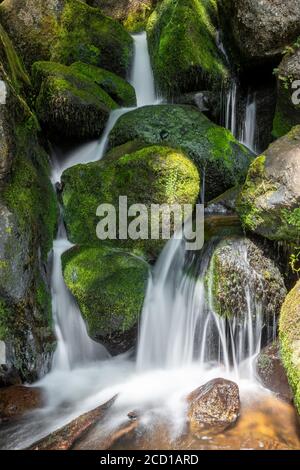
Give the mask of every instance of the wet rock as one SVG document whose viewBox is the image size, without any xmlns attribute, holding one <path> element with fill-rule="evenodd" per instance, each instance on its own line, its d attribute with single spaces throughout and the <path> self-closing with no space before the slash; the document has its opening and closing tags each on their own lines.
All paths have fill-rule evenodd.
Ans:
<svg viewBox="0 0 300 470">
<path fill-rule="evenodd" d="M 22 416 L 26 412 L 31 411 L 42 406 L 42 398 L 41 389 L 37 388 L 32 388 L 18 385 L 14 385 L 6 388 L 0 389 L 0 420 L 7 420 L 12 418 L 16 418 Z"/>
<path fill-rule="evenodd" d="M 285 47 L 297 39 L 300 33 L 300 17 L 299 0 L 260 0 L 218 0 L 220 11 L 220 15 L 227 38 L 227 42 L 230 44 L 231 48 L 236 47 L 236 54 L 245 67 L 262 64 L 279 58 Z"/>
<path fill-rule="evenodd" d="M 282 363 L 279 346 L 278 342 L 275 342 L 263 349 L 259 355 L 256 362 L 256 371 L 259 378 L 264 386 L 275 393 L 281 398 L 285 400 L 290 402 L 292 399 L 292 393 L 288 381 L 284 367 Z"/>
<path fill-rule="evenodd" d="M 299 164 L 300 152 L 300 126 L 296 126 L 285 136 L 270 145 L 268 149 L 251 164 L 246 181 L 237 202 L 237 210 L 245 228 L 271 240 L 291 242 L 298 242 L 300 233 L 300 168 Z"/>
<path fill-rule="evenodd" d="M 189 407 L 188 414 L 191 432 L 199 438 L 212 434 L 216 434 L 222 432 L 234 424 L 237 420 L 239 416 L 240 408 L 239 390 L 237 385 L 233 382 L 220 378 L 211 380 L 211 381 L 192 392 L 187 398 Z"/>
<path fill-rule="evenodd" d="M 113 404 L 115 402 L 116 396 L 109 401 L 93 410 L 86 413 L 75 419 L 65 426 L 58 430 L 31 446 L 29 450 L 71 450 L 83 437 L 90 430 L 102 419 Z"/>
<path fill-rule="evenodd" d="M 8 365 L 3 364 L 1 365 L 0 366 L 0 388 L 5 387 L 7 387 L 15 385 L 21 385 L 22 382 L 19 374 L 17 370 L 13 367 L 8 366 Z"/>
</svg>

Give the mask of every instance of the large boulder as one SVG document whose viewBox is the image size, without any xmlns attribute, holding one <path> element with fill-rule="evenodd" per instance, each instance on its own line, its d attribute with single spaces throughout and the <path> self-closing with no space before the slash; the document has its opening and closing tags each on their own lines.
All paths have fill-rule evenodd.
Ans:
<svg viewBox="0 0 300 470">
<path fill-rule="evenodd" d="M 282 360 L 291 386 L 294 394 L 294 400 L 299 413 L 300 413 L 300 282 L 299 280 L 294 288 L 287 296 L 281 311 L 279 329 L 279 335 Z"/>
<path fill-rule="evenodd" d="M 132 32 L 139 32 L 146 29 L 146 25 L 149 17 L 154 7 L 158 0 L 109 0 L 87 0 L 88 4 L 94 7 L 99 7 L 105 15 L 109 16 L 123 23 L 126 29 Z"/>
<path fill-rule="evenodd" d="M 52 60 L 69 65 L 74 62 L 81 61 L 105 68 L 125 77 L 129 69 L 133 53 L 133 41 L 122 25 L 112 19 L 107 17 L 97 8 L 93 8 L 79 0 L 51 0 L 46 2 L 42 0 L 4 0 L 0 6 L 0 19 L 13 39 L 24 62 L 29 66 L 36 61 L 43 60 Z"/>
<path fill-rule="evenodd" d="M 243 182 L 253 155 L 246 148 L 239 144 L 229 131 L 214 124 L 193 106 L 166 105 L 159 105 L 157 106 L 147 106 L 130 112 L 124 115 L 118 120 L 109 137 L 109 148 L 114 147 L 135 139 L 139 139 L 149 144 L 160 144 L 183 149 L 195 163 L 205 177 L 206 200 L 212 199 L 231 187 Z"/>
<path fill-rule="evenodd" d="M 286 294 L 286 290 L 283 277 L 276 265 L 271 256 L 271 251 L 268 247 L 257 241 L 253 241 L 243 237 L 232 237 L 219 242 L 215 250 L 211 260 L 208 273 L 210 282 L 208 283 L 213 292 L 214 304 L 214 308 L 217 313 L 228 318 L 234 317 L 242 322 L 248 313 L 249 291 L 251 294 L 251 303 L 257 311 L 261 311 L 269 324 L 272 325 L 274 316 L 278 316 L 282 304 Z"/>
<path fill-rule="evenodd" d="M 137 151 L 121 155 L 117 158 L 112 156 L 102 161 L 85 165 L 78 165 L 65 171 L 62 176 L 63 189 L 62 198 L 64 209 L 64 217 L 69 238 L 73 243 L 84 244 L 100 244 L 95 230 L 100 219 L 96 215 L 97 208 L 100 204 L 107 203 L 114 205 L 118 217 L 119 211 L 119 196 L 127 196 L 128 209 L 132 204 L 144 204 L 149 214 L 151 204 L 195 204 L 198 198 L 200 182 L 197 169 L 191 160 L 180 151 L 166 147 L 156 146 L 150 146 Z M 134 248 L 151 258 L 155 258 L 163 246 L 164 240 L 151 239 L 150 234 L 147 240 L 144 236 L 136 240 L 123 240 L 119 239 L 113 242 L 119 247 Z"/>
<path fill-rule="evenodd" d="M 119 106 L 134 106 L 136 102 L 134 89 L 124 80 L 112 73 L 96 67 L 78 62 L 69 67 L 53 62 L 36 62 L 33 66 L 32 70 L 34 85 L 37 93 L 36 106 L 37 115 L 47 132 L 55 136 L 63 134 L 64 136 L 83 139 L 99 137 L 103 132 L 111 110 L 115 109 Z"/>
<path fill-rule="evenodd" d="M 172 96 L 183 92 L 213 89 L 220 91 L 222 83 L 229 78 L 229 74 L 224 56 L 217 46 L 217 30 L 216 21 L 217 13 L 216 2 L 212 0 L 181 0 L 180 2 L 172 0 L 163 0 L 151 15 L 147 27 L 150 53 L 156 82 L 163 95 Z"/>
<path fill-rule="evenodd" d="M 195 436 L 200 438 L 209 435 L 220 433 L 224 431 L 229 427 L 235 424 L 239 416 L 240 410 L 239 388 L 234 382 L 220 378 L 211 380 L 211 381 L 192 392 L 187 398 L 189 407 L 188 414 L 190 425 L 190 430 Z"/>
<path fill-rule="evenodd" d="M 288 134 L 271 144 L 264 154 L 256 158 L 249 170 L 247 178 L 237 202 L 237 209 L 245 228 L 272 240 L 292 242 L 298 242 L 300 233 L 300 170 L 299 166 L 300 150 L 300 125 L 291 130 Z"/>
<path fill-rule="evenodd" d="M 284 57 L 278 69 L 276 69 L 277 81 L 277 103 L 273 126 L 273 134 L 275 138 L 279 138 L 289 132 L 293 126 L 300 124 L 300 48 L 299 45 L 290 49 Z"/>
<path fill-rule="evenodd" d="M 41 408 L 43 403 L 41 389 L 34 387 L 27 387 L 19 385 L 14 385 L 0 390 L 0 422 L 12 419 L 20 418 L 24 414 L 37 408 Z"/>
<path fill-rule="evenodd" d="M 99 247 L 81 247 L 74 248 L 63 254 L 62 260 L 63 264 L 63 273 L 66 284 L 78 302 L 81 312 L 87 324 L 89 335 L 94 339 L 104 344 L 111 354 L 117 354 L 128 351 L 135 344 L 137 333 L 137 327 L 143 303 L 148 275 L 148 266 L 145 261 L 129 253 L 118 251 L 102 245 Z"/>
<path fill-rule="evenodd" d="M 280 397 L 280 398 L 289 402 L 292 400 L 292 394 L 290 386 L 289 387 L 287 376 L 283 366 L 280 351 L 279 343 L 276 341 L 264 348 L 258 356 L 256 362 L 256 372 L 258 377 L 263 385 Z"/>
<path fill-rule="evenodd" d="M 245 67 L 264 64 L 279 58 L 285 47 L 291 44 L 297 38 L 300 33 L 300 15 L 299 0 L 271 0 L 218 0 L 220 12 L 227 41 L 231 48 L 235 48 L 239 59 Z"/>
</svg>

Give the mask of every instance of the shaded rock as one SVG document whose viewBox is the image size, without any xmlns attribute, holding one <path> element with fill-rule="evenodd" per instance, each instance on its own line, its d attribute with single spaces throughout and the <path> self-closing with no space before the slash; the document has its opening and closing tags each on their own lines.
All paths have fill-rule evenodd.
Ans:
<svg viewBox="0 0 300 470">
<path fill-rule="evenodd" d="M 160 2 L 148 21 L 147 30 L 149 41 L 149 48 L 155 77 L 157 85 L 164 96 L 172 96 L 191 91 L 214 89 L 220 91 L 222 84 L 230 75 L 223 55 L 217 45 L 216 19 L 217 15 L 216 1 L 210 0 L 203 1 L 197 0 L 181 0 L 180 2 L 165 0 Z"/>
<path fill-rule="evenodd" d="M 102 247 L 90 247 L 74 248 L 63 254 L 62 260 L 63 264 L 63 271 L 65 282 L 77 301 L 88 328 L 89 335 L 94 339 L 100 341 L 113 355 L 128 351 L 135 344 L 137 335 L 137 327 L 142 307 L 149 273 L 147 263 L 135 256 L 100 245 Z"/>
<path fill-rule="evenodd" d="M 271 328 L 273 324 L 273 318 L 278 315 L 286 294 L 286 290 L 283 277 L 272 258 L 271 250 L 260 242 L 242 237 L 231 237 L 222 241 L 217 245 L 210 263 L 209 272 L 209 278 L 212 282 L 212 290 L 214 297 L 214 308 L 217 313 L 228 318 L 234 316 L 243 323 L 245 317 L 248 313 L 248 301 L 247 292 L 251 292 L 251 305 L 254 311 L 263 312 L 266 322 Z"/>
<path fill-rule="evenodd" d="M 296 40 L 300 33 L 300 15 L 299 0 L 287 0 L 283 2 L 279 0 L 218 0 L 223 27 L 227 41 L 235 50 L 240 62 L 246 67 L 263 64 L 278 59 L 286 46 Z"/>
<path fill-rule="evenodd" d="M 102 419 L 113 404 L 115 402 L 116 396 L 109 401 L 93 410 L 86 413 L 75 419 L 70 423 L 34 444 L 27 450 L 71 450 L 84 436 L 91 429 Z"/>
<path fill-rule="evenodd" d="M 263 385 L 267 388 L 275 393 L 281 398 L 289 402 L 292 400 L 292 394 L 284 368 L 282 362 L 278 342 L 273 343 L 262 350 L 256 361 L 256 372 Z"/>
<path fill-rule="evenodd" d="M 188 414 L 191 432 L 196 436 L 200 438 L 206 435 L 221 433 L 236 422 L 239 416 L 240 408 L 239 390 L 237 385 L 233 382 L 220 378 L 211 381 L 192 392 L 187 398 L 189 406 Z"/>
<path fill-rule="evenodd" d="M 279 334 L 281 355 L 288 379 L 294 395 L 294 401 L 299 414 L 300 414 L 300 280 L 288 294 L 281 310 L 279 328 Z"/>
<path fill-rule="evenodd" d="M 18 372 L 14 367 L 10 367 L 4 364 L 0 364 L 0 388 L 13 386 L 16 385 L 21 385 L 22 382 L 20 376 Z"/>
<path fill-rule="evenodd" d="M 9 387 L 0 389 L 0 421 L 18 417 L 22 416 L 26 412 L 31 411 L 42 406 L 42 402 L 41 389 L 37 388 L 32 388 L 19 385 L 15 385 Z"/>
<path fill-rule="evenodd" d="M 100 219 L 96 215 L 96 211 L 99 204 L 107 203 L 112 204 L 116 209 L 117 217 L 119 213 L 119 196 L 127 196 L 127 203 L 129 208 L 132 204 L 144 204 L 150 214 L 151 204 L 195 204 L 198 197 L 200 184 L 198 171 L 194 164 L 182 151 L 160 146 L 150 146 L 134 152 L 108 158 L 102 161 L 86 165 L 78 165 L 64 172 L 62 178 L 64 186 L 62 197 L 64 208 L 64 217 L 69 238 L 72 242 L 90 245 L 103 243 L 97 237 L 96 229 Z M 148 238 L 141 234 L 140 238 L 133 240 L 128 236 L 124 241 L 116 230 L 116 240 L 113 240 L 113 246 L 118 248 L 134 250 L 150 259 L 156 258 L 164 245 L 165 240 Z M 150 228 L 147 220 L 143 219 L 146 230 Z M 170 230 L 172 234 L 175 227 L 171 223 Z M 159 222 L 159 214 L 157 213 L 155 221 Z M 129 216 L 129 221 L 134 220 Z"/>
<path fill-rule="evenodd" d="M 36 62 L 32 68 L 34 82 L 37 92 L 36 109 L 37 115 L 47 132 L 54 136 L 61 135 L 82 139 L 99 137 L 103 131 L 111 111 L 119 106 L 132 106 L 136 103 L 134 89 L 124 80 L 112 73 L 105 70 L 78 62 L 69 67 L 53 62 Z"/>
<path fill-rule="evenodd" d="M 289 52 L 285 55 L 278 69 L 276 69 L 277 83 L 277 103 L 273 126 L 273 137 L 278 138 L 288 133 L 293 126 L 300 124 L 300 45 L 290 48 Z"/>
<path fill-rule="evenodd" d="M 247 178 L 237 202 L 237 210 L 245 228 L 272 240 L 283 240 L 289 242 L 297 242 L 300 234 L 300 171 L 299 167 L 300 149 L 300 126 L 296 126 L 286 135 L 270 145 L 264 154 L 255 159 L 250 167 Z"/>
<path fill-rule="evenodd" d="M 160 105 L 156 106 L 148 106 L 129 112 L 118 120 L 109 137 L 109 149 L 133 140 L 141 140 L 149 144 L 161 144 L 176 148 L 181 148 L 195 163 L 205 177 L 206 200 L 214 198 L 233 186 L 243 182 L 252 157 L 251 152 L 241 145 L 237 141 L 229 131 L 214 124 L 194 107 L 175 105 Z"/>
</svg>

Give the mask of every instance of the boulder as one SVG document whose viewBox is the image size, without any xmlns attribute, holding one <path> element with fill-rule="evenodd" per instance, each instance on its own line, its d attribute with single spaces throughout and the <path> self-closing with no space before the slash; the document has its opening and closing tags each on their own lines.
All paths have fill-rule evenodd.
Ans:
<svg viewBox="0 0 300 470">
<path fill-rule="evenodd" d="M 127 204 L 128 208 L 133 204 L 145 204 L 148 215 L 152 204 L 190 204 L 194 205 L 197 201 L 200 183 L 197 169 L 191 160 L 181 151 L 159 146 L 150 146 L 134 152 L 108 158 L 102 161 L 85 165 L 78 165 L 65 171 L 62 176 L 63 187 L 62 200 L 64 207 L 64 218 L 69 238 L 74 243 L 90 245 L 94 244 L 98 245 L 102 242 L 97 238 L 96 229 L 99 219 L 96 214 L 97 207 L 101 204 L 108 203 L 113 205 L 118 217 L 119 211 L 119 196 L 127 196 Z M 134 249 L 151 259 L 156 258 L 164 244 L 165 240 L 158 240 L 143 236 L 136 240 L 127 239 L 122 240 L 117 231 L 117 239 L 111 243 L 119 248 Z M 174 229 L 171 225 L 171 234 Z"/>
<path fill-rule="evenodd" d="M 263 349 L 257 358 L 256 363 L 256 372 L 258 377 L 263 385 L 284 400 L 290 402 L 292 399 L 292 394 L 284 368 L 280 354 L 279 343 L 276 341 Z"/>
<path fill-rule="evenodd" d="M 0 369 L 0 388 L 13 386 L 14 385 L 21 385 L 21 380 L 20 376 L 18 372 L 14 367 L 10 367 L 1 362 Z"/>
<path fill-rule="evenodd" d="M 33 410 L 42 406 L 42 400 L 41 389 L 37 388 L 21 386 L 22 385 L 16 385 L 0 389 L 0 420 L 6 420 L 14 418 L 19 418 L 25 413 Z"/>
<path fill-rule="evenodd" d="M 245 228 L 271 240 L 291 242 L 298 242 L 300 233 L 300 171 L 299 167 L 300 149 L 300 126 L 296 126 L 286 135 L 270 145 L 264 154 L 256 158 L 250 167 L 247 178 L 237 202 L 237 210 Z"/>
<path fill-rule="evenodd" d="M 100 8 L 104 14 L 122 22 L 125 28 L 131 32 L 139 32 L 146 29 L 146 25 L 149 17 L 157 1 L 158 0 L 118 0 L 117 2 L 114 0 L 87 0 L 87 3 L 92 6 Z"/>
<path fill-rule="evenodd" d="M 276 111 L 273 124 L 273 136 L 277 138 L 281 137 L 289 132 L 293 126 L 300 124 L 300 48 L 300 44 L 289 49 L 289 52 L 286 53 L 276 72 L 277 80 L 277 102 Z"/>
<path fill-rule="evenodd" d="M 286 371 L 288 379 L 294 395 L 294 401 L 299 414 L 300 414 L 300 281 L 298 281 L 296 285 L 287 296 L 281 310 L 279 328 L 279 336 L 282 361 Z"/>
<path fill-rule="evenodd" d="M 120 106 L 134 106 L 136 102 L 134 89 L 125 81 L 111 72 L 92 66 L 81 63 L 75 63 L 70 67 L 51 62 L 36 62 L 33 66 L 32 70 L 34 83 L 37 95 L 36 104 L 36 111 L 38 117 L 48 133 L 54 136 L 62 135 L 73 138 L 85 139 L 99 137 L 102 133 L 109 117 L 110 111 Z"/>
<path fill-rule="evenodd" d="M 221 433 L 231 426 L 235 424 L 239 416 L 240 410 L 239 388 L 235 383 L 221 378 L 217 378 L 200 387 L 194 391 L 187 397 L 188 405 L 188 415 L 190 426 L 190 430 L 195 436 L 200 438 L 209 435 Z"/>
<path fill-rule="evenodd" d="M 175 1 L 165 0 L 160 3 L 149 19 L 147 27 L 147 32 L 149 40 L 149 47 L 156 83 L 163 95 L 168 97 L 191 91 L 208 90 L 220 91 L 223 82 L 229 78 L 229 73 L 224 56 L 217 46 L 217 28 L 216 23 L 217 13 L 216 2 L 212 0 L 187 0 Z"/>
<path fill-rule="evenodd" d="M 147 106 L 130 112 L 124 115 L 118 120 L 109 137 L 109 148 L 117 146 L 136 139 L 141 140 L 149 144 L 159 144 L 182 149 L 195 163 L 204 177 L 205 173 L 205 199 L 209 200 L 219 195 L 236 184 L 243 183 L 252 158 L 252 153 L 239 143 L 228 130 L 214 124 L 194 107 L 175 105 L 160 105 L 156 106 Z"/>
<path fill-rule="evenodd" d="M 230 237 L 220 242 L 215 249 L 210 264 L 208 272 L 209 278 L 207 281 L 212 290 L 214 299 L 214 308 L 217 313 L 228 318 L 235 317 L 242 323 L 245 317 L 248 313 L 248 297 L 247 292 L 251 292 L 251 304 L 254 305 L 257 311 L 262 311 L 266 322 L 272 326 L 274 317 L 278 316 L 286 294 L 286 290 L 283 277 L 277 266 L 272 258 L 271 251 L 267 246 L 255 240 L 251 240 L 243 237 Z M 261 309 L 257 308 L 260 304 Z"/>
<path fill-rule="evenodd" d="M 226 40 L 232 49 L 236 49 L 236 55 L 244 67 L 250 67 L 265 64 L 279 59 L 286 46 L 295 41 L 300 34 L 300 17 L 299 0 L 287 0 L 283 2 L 279 0 L 218 0 L 219 8 Z"/>
<path fill-rule="evenodd" d="M 88 333 L 94 339 L 104 344 L 111 354 L 119 354 L 127 351 L 135 344 L 137 332 L 137 326 L 143 304 L 148 275 L 148 266 L 146 262 L 129 253 L 123 252 L 101 245 L 101 247 L 75 247 L 62 255 L 63 273 L 66 284 L 77 301 L 88 328 Z"/>
<path fill-rule="evenodd" d="M 4 0 L 0 6 L 0 20 L 13 40 L 26 65 L 30 67 L 35 61 L 46 60 L 56 61 L 69 65 L 74 62 L 80 61 L 105 68 L 125 77 L 129 69 L 133 53 L 133 41 L 122 25 L 112 19 L 107 17 L 97 8 L 93 8 L 79 0 L 50 0 L 46 2 L 42 0 Z"/>
</svg>

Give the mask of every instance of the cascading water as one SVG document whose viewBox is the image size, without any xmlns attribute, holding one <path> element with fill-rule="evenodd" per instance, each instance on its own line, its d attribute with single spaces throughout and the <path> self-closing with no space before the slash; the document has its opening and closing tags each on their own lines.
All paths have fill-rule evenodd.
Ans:
<svg viewBox="0 0 300 470">
<path fill-rule="evenodd" d="M 240 139 L 241 143 L 242 143 L 252 151 L 255 153 L 257 152 L 256 137 L 256 131 L 257 127 L 256 122 L 256 109 L 257 111 L 256 103 L 256 99 L 255 94 L 248 93 L 247 101 L 244 120 L 242 124 L 242 127 Z"/>
</svg>

